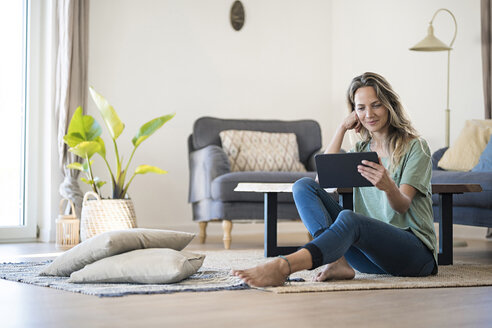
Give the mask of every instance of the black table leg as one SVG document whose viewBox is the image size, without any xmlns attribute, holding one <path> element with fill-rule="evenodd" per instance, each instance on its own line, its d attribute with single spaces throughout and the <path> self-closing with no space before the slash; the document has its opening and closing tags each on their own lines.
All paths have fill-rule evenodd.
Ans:
<svg viewBox="0 0 492 328">
<path fill-rule="evenodd" d="M 292 253 L 296 251 L 299 247 L 293 246 L 285 246 L 281 247 L 277 246 L 277 192 L 268 192 L 264 194 L 264 218 L 265 222 L 264 243 L 264 257 L 272 257 L 280 255 L 287 255 Z"/>
<path fill-rule="evenodd" d="M 353 210 L 353 194 L 351 193 L 345 193 L 343 194 L 342 195 L 342 206 L 344 209 Z"/>
<path fill-rule="evenodd" d="M 264 253 L 265 257 L 269 257 L 279 255 L 274 253 L 277 246 L 277 193 L 264 193 L 264 218 L 265 222 L 264 245 Z"/>
<path fill-rule="evenodd" d="M 453 231 L 452 220 L 453 216 L 452 209 L 452 200 L 453 194 L 439 194 L 439 238 L 439 244 L 438 265 L 448 265 L 453 264 Z"/>
</svg>

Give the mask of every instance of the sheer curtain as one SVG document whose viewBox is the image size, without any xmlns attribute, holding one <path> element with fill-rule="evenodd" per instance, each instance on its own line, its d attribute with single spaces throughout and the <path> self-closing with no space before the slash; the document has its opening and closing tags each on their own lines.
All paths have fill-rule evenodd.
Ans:
<svg viewBox="0 0 492 328">
<path fill-rule="evenodd" d="M 481 28 L 482 50 L 483 83 L 484 97 L 485 119 L 492 119 L 492 55 L 491 57 L 492 49 L 492 37 L 491 18 L 492 10 L 491 6 L 492 0 L 481 0 Z M 487 231 L 487 238 L 492 238 L 492 228 L 489 227 Z"/>
<path fill-rule="evenodd" d="M 88 85 L 87 81 L 88 49 L 89 0 L 56 0 L 56 6 L 57 16 L 55 29 L 57 36 L 56 42 L 57 46 L 55 89 L 55 112 L 57 124 L 57 134 L 59 163 L 64 179 L 59 188 L 60 193 L 63 198 L 67 198 L 73 201 L 76 207 L 77 215 L 80 219 L 81 206 L 83 195 L 77 180 L 79 171 L 69 170 L 64 166 L 76 160 L 76 156 L 67 151 L 67 147 L 62 140 L 66 132 L 71 118 L 77 107 L 82 106 L 85 110 Z"/>
</svg>

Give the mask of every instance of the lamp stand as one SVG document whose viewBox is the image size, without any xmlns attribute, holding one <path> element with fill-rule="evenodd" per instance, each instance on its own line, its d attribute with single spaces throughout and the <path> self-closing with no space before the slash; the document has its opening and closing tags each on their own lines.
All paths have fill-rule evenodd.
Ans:
<svg viewBox="0 0 492 328">
<path fill-rule="evenodd" d="M 446 109 L 445 112 L 445 146 L 448 147 L 450 146 L 450 109 Z"/>
<path fill-rule="evenodd" d="M 445 146 L 448 147 L 450 146 L 450 116 L 449 99 L 450 79 L 450 55 L 451 51 L 449 50 L 448 49 L 448 53 L 447 74 L 447 98 L 445 114 Z"/>
<path fill-rule="evenodd" d="M 448 147 L 450 146 L 450 110 L 449 106 L 450 74 L 450 53 L 457 34 L 457 24 L 456 19 L 452 12 L 445 8 L 441 8 L 436 11 L 433 16 L 429 23 L 428 32 L 427 36 L 410 49 L 414 51 L 448 51 L 447 74 L 447 93 L 446 98 L 445 121 L 445 146 Z M 440 40 L 435 37 L 434 34 L 433 22 L 436 16 L 440 12 L 447 12 L 452 18 L 454 23 L 455 29 L 453 38 L 448 46 Z"/>
</svg>

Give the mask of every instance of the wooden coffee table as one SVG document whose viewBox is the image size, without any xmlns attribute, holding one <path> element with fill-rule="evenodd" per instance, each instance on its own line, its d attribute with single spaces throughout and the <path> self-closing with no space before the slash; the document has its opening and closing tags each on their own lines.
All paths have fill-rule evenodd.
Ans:
<svg viewBox="0 0 492 328">
<path fill-rule="evenodd" d="M 264 217 L 265 223 L 264 246 L 264 253 L 265 257 L 269 257 L 281 255 L 286 255 L 295 252 L 300 246 L 277 246 L 277 195 L 281 192 L 292 192 L 292 183 L 239 183 L 233 191 L 242 192 L 257 192 L 264 193 Z M 452 224 L 453 210 L 452 204 L 453 200 L 453 194 L 459 194 L 467 192 L 481 192 L 483 188 L 478 184 L 432 184 L 432 193 L 439 193 L 439 248 L 438 261 L 439 265 L 448 265 L 453 263 L 453 228 Z M 327 191 L 337 191 L 342 197 L 342 206 L 346 209 L 353 209 L 353 201 L 352 188 L 340 188 L 336 189 L 327 189 Z"/>
</svg>

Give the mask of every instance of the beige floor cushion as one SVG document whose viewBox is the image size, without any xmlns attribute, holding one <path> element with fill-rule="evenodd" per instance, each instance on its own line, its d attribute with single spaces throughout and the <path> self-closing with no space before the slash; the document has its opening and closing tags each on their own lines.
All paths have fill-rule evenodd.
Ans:
<svg viewBox="0 0 492 328">
<path fill-rule="evenodd" d="M 193 233 L 164 230 L 136 228 L 125 230 L 107 232 L 93 237 L 81 243 L 57 257 L 53 262 L 40 272 L 40 275 L 69 276 L 73 272 L 85 267 L 86 265 L 107 257 L 137 249 L 152 248 L 169 248 L 180 251 L 189 244 L 195 235 Z"/>
<path fill-rule="evenodd" d="M 165 248 L 150 248 L 136 250 L 125 253 L 104 258 L 86 266 L 82 269 L 72 273 L 67 281 L 73 283 L 130 283 L 153 284 L 166 284 L 178 282 L 196 273 L 203 263 L 205 256 L 197 254 Z"/>
</svg>

